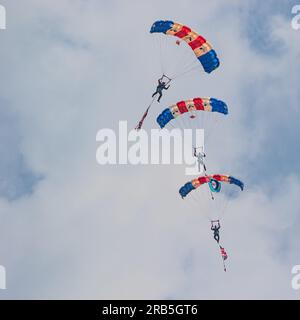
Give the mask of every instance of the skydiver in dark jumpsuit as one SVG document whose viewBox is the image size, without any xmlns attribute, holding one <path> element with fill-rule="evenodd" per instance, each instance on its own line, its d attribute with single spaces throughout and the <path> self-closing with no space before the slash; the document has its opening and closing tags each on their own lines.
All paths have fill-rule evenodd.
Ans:
<svg viewBox="0 0 300 320">
<path fill-rule="evenodd" d="M 159 94 L 158 100 L 157 100 L 159 103 L 162 96 L 162 91 L 163 89 L 168 90 L 170 86 L 171 85 L 167 86 L 166 87 L 166 82 L 162 81 L 162 79 L 159 79 L 158 81 L 158 85 L 155 92 L 153 93 L 152 97 L 153 97 L 157 94 Z"/>
<path fill-rule="evenodd" d="M 214 238 L 217 242 L 218 244 L 220 239 L 219 231 L 220 227 L 221 227 L 219 222 L 218 220 L 217 225 L 215 225 L 212 223 L 211 229 L 214 233 Z"/>
</svg>

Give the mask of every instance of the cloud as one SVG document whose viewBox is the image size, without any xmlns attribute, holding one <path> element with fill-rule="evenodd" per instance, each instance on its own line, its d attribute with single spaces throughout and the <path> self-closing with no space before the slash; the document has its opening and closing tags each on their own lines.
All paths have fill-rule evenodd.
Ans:
<svg viewBox="0 0 300 320">
<path fill-rule="evenodd" d="M 7 267 L 7 291 L 0 293 L 3 298 L 153 298 L 211 299 L 254 298 L 300 298 L 290 285 L 292 265 L 299 264 L 297 228 L 299 224 L 297 198 L 300 187 L 297 159 L 299 130 L 297 125 L 299 93 L 297 86 L 299 47 L 299 34 L 290 28 L 289 16 L 269 1 L 259 13 L 260 2 L 216 1 L 207 2 L 187 1 L 170 6 L 170 2 L 112 1 L 31 1 L 17 5 L 3 1 L 8 13 L 8 28 L 0 37 L 4 47 L 0 54 L 1 69 L 6 76 L 0 79 L 1 113 L 6 116 L 6 126 L 2 126 L 4 150 L 9 150 L 7 159 L 16 159 L 11 172 L 6 169 L 4 156 L 0 163 L 1 173 L 16 191 L 14 201 L 8 201 L 8 187 L 2 188 L 0 205 L 1 231 L 0 263 Z M 208 165 L 211 171 L 229 173 L 242 179 L 247 187 L 241 196 L 230 204 L 222 222 L 221 238 L 229 254 L 228 272 L 224 274 L 220 257 L 209 229 L 209 223 L 202 212 L 179 198 L 177 189 L 191 178 L 184 176 L 184 166 L 122 166 L 100 167 L 95 160 L 97 130 L 104 127 L 117 128 L 118 120 L 127 120 L 133 128 L 147 105 L 160 70 L 157 50 L 148 29 L 153 21 L 162 18 L 173 18 L 191 25 L 210 40 L 218 52 L 222 63 L 218 71 L 210 76 L 194 73 L 178 79 L 164 97 L 163 106 L 155 106 L 147 119 L 146 128 L 151 128 L 161 107 L 182 99 L 197 96 L 213 96 L 228 102 L 231 117 L 220 125 L 207 145 Z M 199 208 L 208 213 L 210 205 L 201 203 Z M 11 136 L 18 136 L 17 143 Z"/>
</svg>

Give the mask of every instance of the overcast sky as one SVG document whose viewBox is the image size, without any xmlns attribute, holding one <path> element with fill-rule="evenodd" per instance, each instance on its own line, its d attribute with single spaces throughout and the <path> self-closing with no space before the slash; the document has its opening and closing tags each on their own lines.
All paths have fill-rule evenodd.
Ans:
<svg viewBox="0 0 300 320">
<path fill-rule="evenodd" d="M 0 298 L 135 299 L 255 299 L 299 299 L 300 292 L 291 288 L 292 266 L 300 263 L 299 229 L 300 225 L 299 117 L 300 30 L 291 29 L 291 10 L 296 1 L 178 0 L 169 1 L 37 0 L 0 0 L 7 10 L 7 30 L 0 30 L 0 151 L 0 265 L 5 266 L 7 274 L 7 290 L 0 290 Z M 211 96 L 227 101 L 230 113 L 206 145 L 208 155 L 207 164 L 212 173 L 229 173 L 245 182 L 245 191 L 229 205 L 222 221 L 221 240 L 229 254 L 227 274 L 222 271 L 222 263 L 203 210 L 211 210 L 208 205 L 200 210 L 191 207 L 178 196 L 178 188 L 191 178 L 184 175 L 184 166 L 173 165 L 149 166 L 100 166 L 96 161 L 96 134 L 100 128 L 117 128 L 119 120 L 127 120 L 129 126 L 134 127 L 145 109 L 160 74 L 157 48 L 149 31 L 153 22 L 159 19 L 169 19 L 189 25 L 212 43 L 221 61 L 221 67 L 210 75 L 194 72 L 175 81 L 164 97 L 160 106 L 155 105 L 145 125 L 146 130 L 156 126 L 155 117 L 162 108 L 182 99 L 199 96 Z"/>
</svg>

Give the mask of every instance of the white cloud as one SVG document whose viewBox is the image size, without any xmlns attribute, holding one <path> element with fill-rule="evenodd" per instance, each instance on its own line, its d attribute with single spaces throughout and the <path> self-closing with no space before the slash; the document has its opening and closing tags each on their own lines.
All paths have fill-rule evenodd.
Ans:
<svg viewBox="0 0 300 320">
<path fill-rule="evenodd" d="M 279 122 L 286 131 L 292 115 L 294 120 L 299 114 L 295 107 L 297 92 L 295 71 L 291 70 L 291 65 L 296 66 L 299 50 L 296 32 L 289 29 L 290 23 L 277 15 L 271 21 L 273 38 L 283 46 L 280 55 L 268 56 L 257 52 L 242 29 L 244 22 L 239 14 L 241 4 L 235 0 L 225 6 L 221 1 L 204 2 L 194 1 L 179 2 L 175 7 L 169 3 L 132 1 L 101 2 L 61 1 L 27 1 L 25 5 L 7 4 L 9 14 L 16 17 L 3 36 L 4 49 L 0 54 L 0 63 L 7 76 L 1 79 L 1 97 L 9 101 L 12 111 L 18 115 L 19 132 L 22 137 L 20 150 L 32 171 L 44 175 L 44 179 L 35 186 L 35 192 L 10 203 L 2 198 L 0 211 L 1 263 L 6 266 L 8 276 L 7 291 L 0 294 L 12 298 L 240 298 L 298 298 L 290 285 L 292 264 L 299 264 L 297 231 L 299 206 L 296 201 L 300 186 L 298 172 L 293 172 L 286 178 L 275 170 L 271 188 L 263 175 L 255 174 L 261 165 L 257 157 L 272 153 L 277 147 L 271 138 Z M 184 175 L 184 168 L 176 166 L 130 167 L 125 166 L 101 167 L 96 164 L 96 131 L 102 127 L 116 127 L 118 120 L 128 119 L 133 127 L 143 112 L 159 71 L 152 39 L 147 31 L 154 19 L 173 18 L 196 28 L 212 42 L 217 49 L 222 62 L 221 68 L 211 76 L 193 74 L 174 82 L 162 106 L 154 106 L 145 127 L 151 127 L 160 108 L 184 97 L 197 96 L 214 96 L 227 102 L 231 111 L 228 121 L 220 126 L 208 148 L 208 163 L 211 170 L 228 172 L 245 180 L 246 190 L 229 208 L 222 223 L 222 238 L 229 255 L 228 272 L 224 274 L 220 257 L 209 229 L 209 223 L 200 212 L 194 211 L 178 196 L 178 188 L 190 178 Z M 288 101 L 283 109 L 282 101 Z"/>
</svg>

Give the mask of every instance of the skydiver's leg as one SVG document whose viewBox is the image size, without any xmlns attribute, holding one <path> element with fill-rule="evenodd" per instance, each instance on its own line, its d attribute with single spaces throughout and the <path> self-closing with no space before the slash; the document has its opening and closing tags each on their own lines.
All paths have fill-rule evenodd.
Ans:
<svg viewBox="0 0 300 320">
<path fill-rule="evenodd" d="M 214 238 L 219 244 L 219 234 L 214 234 Z"/>
<path fill-rule="evenodd" d="M 205 171 L 206 171 L 206 167 L 203 160 L 199 158 L 198 159 L 198 170 L 200 173 L 201 165 L 203 166 Z"/>
<path fill-rule="evenodd" d="M 152 96 L 153 97 L 159 92 L 155 91 Z"/>
<path fill-rule="evenodd" d="M 158 101 L 159 103 L 162 96 L 162 92 L 160 90 L 159 95 L 157 102 Z"/>
</svg>

